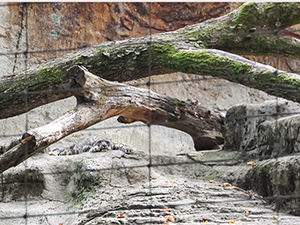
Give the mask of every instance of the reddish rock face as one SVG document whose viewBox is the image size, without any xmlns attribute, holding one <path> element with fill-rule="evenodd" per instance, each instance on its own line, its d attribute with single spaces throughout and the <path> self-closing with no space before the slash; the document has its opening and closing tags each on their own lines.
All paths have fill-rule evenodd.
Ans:
<svg viewBox="0 0 300 225">
<path fill-rule="evenodd" d="M 38 53 L 28 54 L 28 66 L 40 63 L 46 60 L 58 57 L 77 48 L 91 46 L 107 41 L 128 39 L 134 37 L 146 36 L 150 34 L 149 24 L 150 24 L 149 14 L 151 5 L 151 33 L 171 31 L 192 24 L 199 23 L 205 20 L 223 15 L 240 6 L 243 3 L 230 3 L 226 2 L 206 3 L 200 2 L 186 3 L 92 3 L 58 3 L 30 3 L 26 5 L 19 3 L 9 3 L 7 16 L 3 20 L 5 24 L 5 34 L 4 41 L 10 52 L 23 51 L 26 49 L 26 27 L 28 34 L 28 50 Z M 300 67 L 297 61 L 282 59 L 277 61 L 276 57 L 261 57 L 245 56 L 252 60 L 271 65 L 283 70 L 292 71 Z M 17 55 L 12 55 L 8 56 L 12 68 L 9 71 L 15 72 L 24 70 L 25 64 L 25 56 L 21 54 Z M 26 21 L 26 14 L 28 14 L 28 21 Z"/>
<path fill-rule="evenodd" d="M 150 7 L 151 5 L 151 33 L 165 32 L 177 29 L 190 24 L 198 23 L 207 19 L 225 14 L 242 4 L 240 3 L 230 3 L 222 2 L 220 3 L 115 3 L 31 3 L 26 5 L 18 4 L 12 4 L 8 7 L 9 11 L 7 21 L 11 26 L 9 33 L 8 44 L 11 50 L 16 50 L 20 51 L 25 49 L 26 17 L 26 7 L 28 11 L 28 39 L 30 51 L 51 50 L 45 53 L 29 54 L 30 64 L 38 63 L 44 60 L 57 57 L 66 53 L 68 51 L 56 52 L 51 51 L 57 49 L 68 49 L 94 45 L 106 41 L 127 39 L 133 37 L 145 36 L 150 34 L 149 26 L 150 22 L 149 17 Z"/>
</svg>

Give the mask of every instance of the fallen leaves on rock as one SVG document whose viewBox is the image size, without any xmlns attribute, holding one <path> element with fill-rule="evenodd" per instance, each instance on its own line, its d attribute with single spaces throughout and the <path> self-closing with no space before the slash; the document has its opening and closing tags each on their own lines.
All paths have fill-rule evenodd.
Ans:
<svg viewBox="0 0 300 225">
<path fill-rule="evenodd" d="M 228 183 L 224 183 L 217 186 L 221 187 L 232 187 L 232 184 Z"/>
<path fill-rule="evenodd" d="M 125 218 L 126 216 L 127 215 L 122 213 L 117 217 L 120 218 Z"/>
<path fill-rule="evenodd" d="M 168 216 L 167 219 L 168 221 L 173 222 L 175 221 L 175 216 Z"/>
<path fill-rule="evenodd" d="M 247 161 L 247 165 L 251 166 L 255 166 L 256 164 L 257 163 L 253 161 L 249 161 L 248 163 Z"/>
</svg>

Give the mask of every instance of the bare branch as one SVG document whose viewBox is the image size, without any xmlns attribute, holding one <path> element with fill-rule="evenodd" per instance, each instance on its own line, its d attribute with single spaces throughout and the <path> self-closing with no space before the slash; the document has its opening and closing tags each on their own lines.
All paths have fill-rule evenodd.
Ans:
<svg viewBox="0 0 300 225">
<path fill-rule="evenodd" d="M 78 99 L 77 107 L 60 118 L 44 126 L 28 131 L 26 134 L 27 140 L 24 139 L 11 149 L 0 156 L 0 172 L 23 161 L 35 153 L 45 148 L 63 138 L 75 132 L 86 128 L 107 119 L 115 116 L 119 116 L 118 121 L 124 123 L 131 123 L 136 121 L 140 121 L 147 124 L 155 124 L 177 129 L 185 132 L 191 135 L 194 141 L 196 150 L 207 149 L 214 149 L 224 141 L 220 132 L 221 128 L 221 119 L 195 102 L 186 102 L 173 98 L 161 96 L 148 90 L 108 81 L 94 75 L 82 67 L 78 66 L 74 66 L 69 71 L 69 76 L 74 78 L 74 82 L 82 88 L 73 93 Z"/>
</svg>

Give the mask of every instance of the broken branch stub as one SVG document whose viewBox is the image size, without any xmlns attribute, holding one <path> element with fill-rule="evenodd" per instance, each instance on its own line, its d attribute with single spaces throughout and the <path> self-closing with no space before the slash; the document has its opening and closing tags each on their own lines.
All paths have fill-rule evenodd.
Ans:
<svg viewBox="0 0 300 225">
<path fill-rule="evenodd" d="M 160 125 L 180 130 L 189 134 L 194 140 L 196 150 L 209 149 L 214 149 L 223 142 L 221 131 L 221 119 L 203 107 L 194 102 L 185 102 L 174 98 L 162 96 L 144 89 L 105 80 L 89 72 L 84 67 L 78 66 L 74 66 L 67 71 L 73 79 L 76 87 L 71 93 L 77 98 L 77 107 L 63 115 L 63 116 L 44 126 L 27 131 L 27 136 L 31 136 L 35 143 L 26 146 L 28 154 L 24 154 L 24 148 L 22 143 L 10 149 L 0 156 L 0 172 L 17 165 L 31 156 L 63 138 L 75 132 L 86 128 L 107 119 L 115 116 L 119 116 L 118 121 L 124 123 L 130 123 L 138 121 L 148 124 Z"/>
</svg>

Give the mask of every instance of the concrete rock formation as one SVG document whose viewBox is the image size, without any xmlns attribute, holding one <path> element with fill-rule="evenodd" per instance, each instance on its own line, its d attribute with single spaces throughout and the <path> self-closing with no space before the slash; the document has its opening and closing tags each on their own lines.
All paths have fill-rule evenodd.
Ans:
<svg viewBox="0 0 300 225">
<path fill-rule="evenodd" d="M 225 121 L 223 134 L 225 139 L 224 148 L 226 150 L 238 150 L 249 155 L 256 156 L 260 158 L 265 158 L 274 157 L 279 150 L 280 152 L 278 155 L 284 155 L 295 152 L 298 152 L 297 147 L 294 143 L 297 142 L 297 132 L 299 125 L 297 127 L 297 115 L 300 111 L 299 104 L 283 100 L 274 101 L 269 101 L 259 104 L 244 104 L 232 107 L 227 111 Z"/>
<path fill-rule="evenodd" d="M 89 153 L 60 157 L 50 156 L 46 154 L 40 154 L 28 160 L 28 166 L 35 165 L 35 169 L 29 172 L 28 177 L 31 185 L 28 190 L 27 202 L 30 215 L 38 215 L 47 214 L 48 216 L 28 217 L 29 224 L 56 224 L 61 223 L 65 225 L 114 224 L 130 224 L 134 225 L 145 224 L 202 224 L 239 223 L 249 225 L 274 224 L 277 215 L 274 204 L 270 204 L 262 200 L 260 195 L 248 190 L 245 184 L 243 189 L 221 180 L 214 181 L 221 178 L 228 179 L 234 171 L 243 171 L 243 176 L 252 174 L 246 164 L 237 166 L 227 165 L 204 165 L 196 163 L 184 156 L 153 156 L 152 163 L 158 165 L 165 164 L 170 166 L 152 167 L 151 172 L 151 185 L 149 182 L 149 171 L 147 165 L 149 155 L 144 154 L 139 158 L 120 158 L 112 155 L 113 151 L 107 152 Z M 1 199 L 0 206 L 0 216 L 15 217 L 8 220 L 0 220 L 0 225 L 24 223 L 24 185 L 21 180 L 13 180 L 12 174 L 19 174 L 19 177 L 25 177 L 25 172 L 21 164 L 12 170 L 4 172 L 3 177 L 7 187 L 1 190 L 6 199 Z M 296 225 L 300 223 L 300 218 L 280 212 L 280 223 L 285 224 Z M 197 153 L 200 160 L 206 160 L 213 155 L 208 153 Z M 289 204 L 290 210 L 297 210 L 294 205 Z M 294 190 L 299 190 L 297 185 Z M 223 157 L 219 155 L 215 159 Z M 247 181 L 251 182 L 250 176 Z M 282 210 L 287 208 L 278 207 Z M 149 205 L 153 206 L 151 211 Z M 173 163 L 181 164 L 180 166 Z"/>
<path fill-rule="evenodd" d="M 299 179 L 300 164 L 299 160 L 300 136 L 299 130 L 300 126 L 299 121 L 299 104 L 281 100 L 279 101 L 271 101 L 260 104 L 235 106 L 228 110 L 225 122 L 224 136 L 225 140 L 224 151 L 238 151 L 245 160 L 260 160 L 242 176 L 236 178 L 234 183 L 240 187 L 256 191 L 264 197 L 271 198 L 276 204 L 276 208 L 280 209 L 299 216 L 299 212 L 300 204 L 298 196 L 300 192 Z"/>
</svg>

